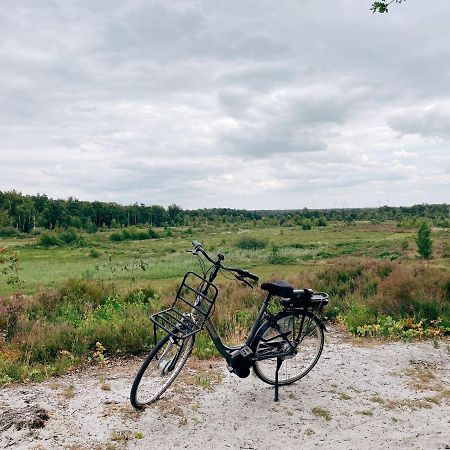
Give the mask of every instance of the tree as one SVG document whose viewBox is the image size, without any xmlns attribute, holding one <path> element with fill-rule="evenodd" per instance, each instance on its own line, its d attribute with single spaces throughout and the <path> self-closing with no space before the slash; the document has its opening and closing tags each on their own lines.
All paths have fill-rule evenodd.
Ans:
<svg viewBox="0 0 450 450">
<path fill-rule="evenodd" d="M 418 251 L 421 257 L 425 259 L 430 259 L 432 252 L 432 248 L 431 229 L 428 223 L 424 221 L 419 228 L 417 237 L 416 242 L 418 247 Z"/>
<path fill-rule="evenodd" d="M 395 3 L 403 3 L 401 2 L 406 0 L 383 0 L 381 1 L 377 1 L 373 2 L 371 7 L 370 9 L 374 14 L 375 12 L 382 13 L 388 13 L 388 9 L 390 4 Z"/>
<path fill-rule="evenodd" d="M 183 211 L 181 207 L 175 204 L 172 204 L 168 206 L 167 212 L 170 225 L 175 226 L 181 224 L 182 222 L 183 216 L 182 218 Z"/>
</svg>

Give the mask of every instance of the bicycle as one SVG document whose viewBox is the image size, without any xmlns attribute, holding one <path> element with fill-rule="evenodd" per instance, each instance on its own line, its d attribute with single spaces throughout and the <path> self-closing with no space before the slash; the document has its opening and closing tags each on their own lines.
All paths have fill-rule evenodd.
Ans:
<svg viewBox="0 0 450 450">
<path fill-rule="evenodd" d="M 151 315 L 154 326 L 154 337 L 155 345 L 137 373 L 131 389 L 130 400 L 134 408 L 141 409 L 159 399 L 177 377 L 193 350 L 196 333 L 205 328 L 221 356 L 226 360 L 229 370 L 241 378 L 248 377 L 251 367 L 258 378 L 275 387 L 275 401 L 279 400 L 279 386 L 291 384 L 308 374 L 318 361 L 322 352 L 326 328 L 320 316 L 315 313 L 328 304 L 328 294 L 321 292 L 314 292 L 310 289 L 295 289 L 285 281 L 264 282 L 260 288 L 268 293 L 261 305 L 245 342 L 237 346 L 228 346 L 223 343 L 210 318 L 214 310 L 218 289 L 213 283 L 220 270 L 230 273 L 238 280 L 253 288 L 250 280 L 257 283 L 260 278 L 246 270 L 223 266 L 224 255 L 218 254 L 217 259 L 211 258 L 199 242 L 193 241 L 194 250 L 186 251 L 198 256 L 203 272 L 203 276 L 193 272 L 186 273 L 170 308 Z M 279 312 L 274 314 L 269 311 L 269 305 L 273 297 L 278 297 L 282 308 Z M 157 343 L 157 330 L 163 331 L 164 335 Z M 206 270 L 202 257 L 212 265 Z"/>
</svg>

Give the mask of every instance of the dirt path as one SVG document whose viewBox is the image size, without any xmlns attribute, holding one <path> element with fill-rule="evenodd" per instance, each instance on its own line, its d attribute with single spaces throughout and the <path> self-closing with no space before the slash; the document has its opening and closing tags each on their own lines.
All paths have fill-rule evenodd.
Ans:
<svg viewBox="0 0 450 450">
<path fill-rule="evenodd" d="M 140 413 L 133 411 L 128 401 L 129 389 L 140 360 L 115 362 L 104 368 L 91 368 L 40 384 L 7 387 L 0 391 L 0 425 L 6 426 L 6 416 L 11 422 L 10 427 L 0 433 L 0 448 L 41 449 L 119 449 L 123 448 L 162 449 L 295 449 L 299 448 L 354 449 L 450 449 L 450 341 L 440 341 L 438 348 L 430 342 L 358 345 L 332 330 L 327 336 L 324 352 L 316 368 L 302 381 L 280 390 L 280 403 L 273 403 L 273 389 L 253 376 L 241 380 L 228 373 L 223 362 L 196 362 L 187 368 L 173 386 L 156 405 Z M 25 420 L 11 421 L 11 416 L 22 417 L 41 406 L 50 415 L 43 428 L 29 428 Z"/>
</svg>

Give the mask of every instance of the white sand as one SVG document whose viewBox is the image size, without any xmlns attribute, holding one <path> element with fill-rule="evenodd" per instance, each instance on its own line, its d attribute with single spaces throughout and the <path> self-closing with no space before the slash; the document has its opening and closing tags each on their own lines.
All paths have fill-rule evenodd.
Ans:
<svg viewBox="0 0 450 450">
<path fill-rule="evenodd" d="M 37 449 L 93 449 L 97 448 L 188 449 L 310 449 L 314 448 L 335 449 L 450 449 L 450 357 L 449 340 L 439 342 L 438 349 L 430 342 L 380 344 L 364 341 L 362 345 L 334 330 L 327 334 L 324 351 L 317 365 L 309 375 L 295 384 L 280 389 L 280 402 L 273 402 L 273 389 L 252 375 L 243 380 L 227 372 L 224 361 L 203 362 L 191 361 L 171 388 L 156 404 L 142 412 L 134 412 L 128 401 L 129 389 L 141 359 L 111 362 L 105 368 L 93 367 L 39 384 L 9 386 L 0 390 L 0 407 L 7 409 L 36 405 L 44 407 L 51 415 L 44 428 L 19 430 L 14 425 L 0 434 L 0 448 Z M 100 372 L 104 377 L 109 390 L 101 389 Z M 324 419 L 327 411 L 331 420 Z M 326 410 L 321 416 L 319 408 Z"/>
</svg>

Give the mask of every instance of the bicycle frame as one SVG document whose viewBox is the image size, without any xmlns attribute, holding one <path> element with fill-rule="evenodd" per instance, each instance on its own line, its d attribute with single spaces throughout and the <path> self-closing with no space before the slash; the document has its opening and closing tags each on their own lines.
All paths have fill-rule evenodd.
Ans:
<svg viewBox="0 0 450 450">
<path fill-rule="evenodd" d="M 250 347 L 255 337 L 263 318 L 266 314 L 267 308 L 271 298 L 269 293 L 262 304 L 260 308 L 247 338 L 243 345 L 232 346 L 228 346 L 224 344 L 210 318 L 207 319 L 205 323 L 205 327 L 215 346 L 223 358 L 230 362 L 232 352 L 246 346 Z"/>
<path fill-rule="evenodd" d="M 276 327 L 276 317 L 267 311 L 272 295 L 268 294 L 264 300 L 253 323 L 252 327 L 244 343 L 239 345 L 231 346 L 226 345 L 222 340 L 210 318 L 205 321 L 205 327 L 216 348 L 224 359 L 230 364 L 232 353 L 245 347 L 251 348 L 253 342 L 257 335 L 259 329 L 265 319 L 272 321 Z M 250 362 L 259 361 L 274 358 L 282 358 L 291 355 L 292 351 L 295 347 L 287 337 L 280 334 L 282 340 L 289 344 L 289 350 L 262 356 L 253 356 L 249 357 Z M 296 333 L 294 329 L 294 335 L 301 336 L 303 328 L 306 310 L 297 309 L 291 311 L 293 315 L 301 316 L 301 320 L 299 328 Z M 293 342 L 297 345 L 299 344 L 298 338 L 294 338 Z"/>
<path fill-rule="evenodd" d="M 213 260 L 201 248 L 201 244 L 196 243 L 200 251 L 212 265 L 211 269 L 201 277 L 193 272 L 188 272 L 185 276 L 182 285 L 184 284 L 187 274 L 192 274 L 203 280 L 204 284 L 199 286 L 193 305 L 177 294 L 177 298 L 192 306 L 190 314 L 184 314 L 186 324 L 182 322 L 178 325 L 173 324 L 176 328 L 171 332 L 163 326 L 174 338 L 176 333 L 186 327 L 187 333 L 179 338 L 183 339 L 205 328 L 221 356 L 226 360 L 230 367 L 233 367 L 232 361 L 237 357 L 237 353 L 251 364 L 257 361 L 273 358 L 283 359 L 294 353 L 302 335 L 304 320 L 308 309 L 294 308 L 285 308 L 283 314 L 289 311 L 293 316 L 302 317 L 297 332 L 293 329 L 290 333 L 282 333 L 277 322 L 278 315 L 273 315 L 267 310 L 273 294 L 268 293 L 261 305 L 245 342 L 239 345 L 229 346 L 223 342 L 210 317 L 213 303 L 208 298 L 209 289 L 215 289 L 214 302 L 218 292 L 213 282 L 221 269 L 231 272 L 236 272 L 243 276 L 258 277 L 242 270 L 223 266 L 224 255 L 219 254 L 217 260 Z M 262 355 L 257 356 L 253 354 L 252 346 L 264 321 L 268 321 L 279 333 L 277 343 L 268 344 L 268 348 L 273 347 L 273 352 L 269 351 Z M 288 346 L 279 346 L 280 340 Z M 197 329 L 191 329 L 195 324 L 199 325 Z M 245 282 L 243 278 L 236 277 L 240 280 Z M 185 285 L 190 289 L 195 291 L 192 287 Z M 171 319 L 175 318 L 172 314 Z M 162 313 L 170 311 L 166 310 Z"/>
</svg>

